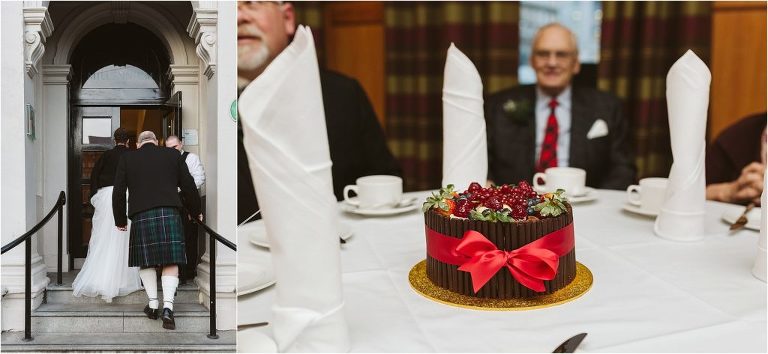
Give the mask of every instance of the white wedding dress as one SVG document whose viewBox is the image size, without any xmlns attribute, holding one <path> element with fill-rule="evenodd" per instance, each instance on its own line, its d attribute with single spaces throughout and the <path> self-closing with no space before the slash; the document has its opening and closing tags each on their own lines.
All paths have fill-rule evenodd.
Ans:
<svg viewBox="0 0 768 354">
<path fill-rule="evenodd" d="M 92 220 L 92 230 L 88 253 L 83 266 L 73 283 L 73 293 L 75 297 L 85 296 L 94 297 L 101 296 L 104 301 L 111 302 L 114 297 L 127 295 L 142 288 L 140 280 L 138 267 L 128 267 L 129 231 L 119 231 L 115 225 L 112 207 L 112 196 L 113 186 L 100 188 L 91 200 L 91 204 L 96 208 Z M 128 225 L 130 229 L 130 220 Z"/>
</svg>

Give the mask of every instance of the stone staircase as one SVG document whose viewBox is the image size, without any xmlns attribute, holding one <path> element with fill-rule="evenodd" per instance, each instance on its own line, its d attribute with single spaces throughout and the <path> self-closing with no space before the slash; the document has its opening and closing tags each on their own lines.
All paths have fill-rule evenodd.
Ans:
<svg viewBox="0 0 768 354">
<path fill-rule="evenodd" d="M 175 311 L 176 330 L 166 330 L 161 327 L 162 320 L 149 320 L 143 312 L 147 299 L 144 291 L 138 291 L 123 297 L 115 298 L 111 304 L 97 298 L 84 297 L 76 298 L 72 295 L 72 281 L 77 273 L 72 272 L 65 274 L 62 286 L 51 284 L 47 287 L 43 304 L 32 313 L 32 334 L 34 341 L 22 342 L 23 332 L 2 332 L 2 352 L 60 352 L 64 351 L 157 352 L 235 352 L 235 331 L 218 331 L 219 339 L 207 339 L 209 328 L 209 311 L 198 303 L 198 287 L 193 284 L 179 285 L 174 305 Z M 162 299 L 161 285 L 158 285 L 159 298 Z M 49 274 L 51 279 L 55 281 L 55 274 Z"/>
</svg>

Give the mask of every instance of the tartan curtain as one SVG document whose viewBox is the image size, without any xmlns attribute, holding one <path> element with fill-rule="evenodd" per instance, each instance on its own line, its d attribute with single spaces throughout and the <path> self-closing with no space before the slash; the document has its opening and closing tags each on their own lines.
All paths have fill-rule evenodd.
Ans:
<svg viewBox="0 0 768 354">
<path fill-rule="evenodd" d="M 436 189 L 440 186 L 442 175 L 442 95 L 443 74 L 447 49 L 452 42 L 473 61 L 481 76 L 486 94 L 517 84 L 518 50 L 519 37 L 518 32 L 519 4 L 511 2 L 386 2 L 385 7 L 387 126 L 388 144 L 403 168 L 404 190 Z M 447 143 L 462 144 L 461 140 Z"/>
<path fill-rule="evenodd" d="M 711 3 L 701 2 L 632 2 L 604 2 L 600 60 L 598 67 L 598 85 L 600 89 L 616 94 L 623 100 L 625 116 L 630 120 L 634 133 L 638 177 L 667 176 L 672 162 L 665 92 L 666 74 L 673 63 L 689 49 L 693 50 L 703 61 L 709 64 L 711 29 Z"/>
</svg>

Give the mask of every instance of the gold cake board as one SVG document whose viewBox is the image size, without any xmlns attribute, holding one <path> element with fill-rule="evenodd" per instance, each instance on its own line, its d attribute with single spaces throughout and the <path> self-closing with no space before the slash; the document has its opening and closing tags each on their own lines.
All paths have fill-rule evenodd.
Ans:
<svg viewBox="0 0 768 354">
<path fill-rule="evenodd" d="M 496 299 L 478 298 L 452 292 L 436 285 L 429 279 L 426 273 L 426 259 L 415 265 L 409 273 L 409 282 L 415 291 L 428 299 L 448 305 L 464 308 L 492 311 L 515 311 L 536 309 L 550 307 L 565 303 L 576 299 L 586 293 L 592 286 L 593 278 L 591 271 L 581 263 L 577 262 L 576 275 L 573 281 L 565 287 L 553 293 L 525 299 Z"/>
</svg>

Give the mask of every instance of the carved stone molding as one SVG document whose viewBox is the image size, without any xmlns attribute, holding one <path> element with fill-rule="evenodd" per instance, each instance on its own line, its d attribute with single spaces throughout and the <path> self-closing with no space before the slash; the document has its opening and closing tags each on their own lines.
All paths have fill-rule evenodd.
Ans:
<svg viewBox="0 0 768 354">
<path fill-rule="evenodd" d="M 68 85 L 71 79 L 72 71 L 72 65 L 43 65 L 43 84 L 48 85 Z"/>
<path fill-rule="evenodd" d="M 195 85 L 199 84 L 199 69 L 197 66 L 183 65 L 177 65 L 171 64 L 167 73 L 168 80 L 172 83 L 172 91 L 174 86 L 181 85 Z"/>
<path fill-rule="evenodd" d="M 31 77 L 34 78 L 38 72 L 37 66 L 44 53 L 45 49 L 44 45 L 48 37 L 52 34 L 53 25 L 49 14 L 46 7 L 23 8 L 24 24 L 24 44 L 25 66 L 27 74 Z"/>
<path fill-rule="evenodd" d="M 196 9 L 187 27 L 187 31 L 191 38 L 195 39 L 197 55 L 203 60 L 204 68 L 204 74 L 210 80 L 214 74 L 216 69 L 217 44 L 217 21 L 218 15 L 216 9 Z"/>
<path fill-rule="evenodd" d="M 130 10 L 130 2 L 126 1 L 115 1 L 110 3 L 111 7 L 111 11 L 114 23 L 119 24 L 125 24 L 128 22 L 128 18 Z"/>
</svg>

